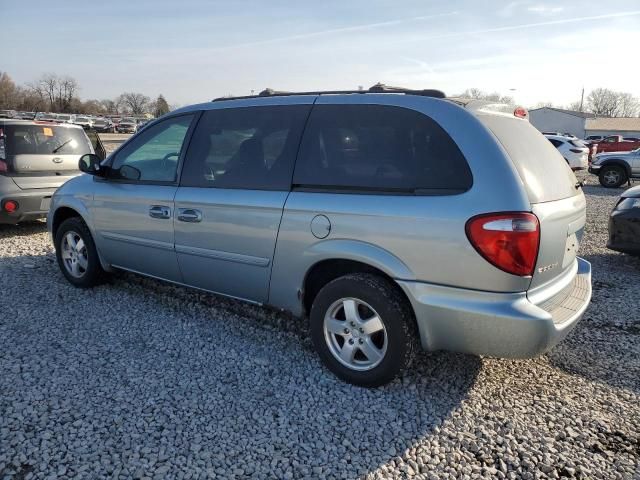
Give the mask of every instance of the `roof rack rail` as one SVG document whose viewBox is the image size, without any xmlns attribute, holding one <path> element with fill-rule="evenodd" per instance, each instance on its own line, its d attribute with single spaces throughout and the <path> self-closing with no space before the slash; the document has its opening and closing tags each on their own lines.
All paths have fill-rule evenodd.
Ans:
<svg viewBox="0 0 640 480">
<path fill-rule="evenodd" d="M 247 99 L 265 97 L 292 96 L 297 95 L 326 95 L 349 94 L 384 93 L 407 94 L 439 98 L 447 98 L 443 91 L 432 89 L 426 89 L 418 90 L 389 86 L 381 83 L 377 83 L 368 89 L 350 90 L 316 91 L 298 92 L 276 91 L 270 88 L 267 88 L 256 95 L 240 96 L 221 97 L 213 99 L 212 101 L 221 101 L 228 100 Z"/>
</svg>

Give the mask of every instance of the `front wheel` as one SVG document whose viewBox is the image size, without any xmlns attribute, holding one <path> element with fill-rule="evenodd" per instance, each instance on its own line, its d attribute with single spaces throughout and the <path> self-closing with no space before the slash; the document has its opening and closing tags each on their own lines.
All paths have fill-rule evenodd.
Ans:
<svg viewBox="0 0 640 480">
<path fill-rule="evenodd" d="M 410 363 L 414 352 L 417 337 L 413 315 L 405 299 L 394 284 L 379 276 L 368 274 L 350 274 L 331 281 L 320 290 L 313 303 L 310 316 L 312 341 L 322 361 L 335 375 L 347 382 L 364 387 L 374 387 L 386 384 L 399 375 Z"/>
<path fill-rule="evenodd" d="M 75 286 L 81 288 L 88 288 L 100 284 L 104 279 L 105 273 L 101 266 L 95 245 L 89 229 L 81 218 L 73 217 L 66 220 L 61 224 L 56 232 L 55 239 L 56 256 L 60 269 L 68 281 Z"/>
<path fill-rule="evenodd" d="M 601 185 L 608 188 L 617 188 L 624 184 L 628 180 L 626 172 L 622 167 L 615 165 L 611 166 L 607 166 L 603 167 L 599 173 L 599 180 Z"/>
</svg>

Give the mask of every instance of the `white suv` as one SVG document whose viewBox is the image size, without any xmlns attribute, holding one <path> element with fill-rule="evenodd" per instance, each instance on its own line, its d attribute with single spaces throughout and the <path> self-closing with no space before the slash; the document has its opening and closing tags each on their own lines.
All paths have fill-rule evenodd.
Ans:
<svg viewBox="0 0 640 480">
<path fill-rule="evenodd" d="M 550 135 L 546 134 L 545 136 L 558 150 L 572 169 L 573 170 L 583 170 L 588 167 L 589 147 L 580 140 L 559 135 Z"/>
</svg>

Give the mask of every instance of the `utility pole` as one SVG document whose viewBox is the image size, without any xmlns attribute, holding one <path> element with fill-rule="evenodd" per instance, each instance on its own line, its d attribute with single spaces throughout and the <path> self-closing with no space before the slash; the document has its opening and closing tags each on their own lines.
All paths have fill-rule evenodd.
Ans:
<svg viewBox="0 0 640 480">
<path fill-rule="evenodd" d="M 580 105 L 579 111 L 582 112 L 583 112 L 584 94 L 584 87 L 583 85 L 582 89 Z"/>
</svg>

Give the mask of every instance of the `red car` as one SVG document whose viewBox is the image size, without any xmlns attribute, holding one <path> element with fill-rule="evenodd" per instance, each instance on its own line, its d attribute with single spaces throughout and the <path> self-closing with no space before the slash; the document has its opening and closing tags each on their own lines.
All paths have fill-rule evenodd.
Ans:
<svg viewBox="0 0 640 480">
<path fill-rule="evenodd" d="M 611 135 L 593 144 L 596 148 L 596 153 L 611 152 L 618 152 L 631 151 L 640 148 L 640 141 L 636 141 L 624 140 L 623 136 L 619 135 Z"/>
</svg>

